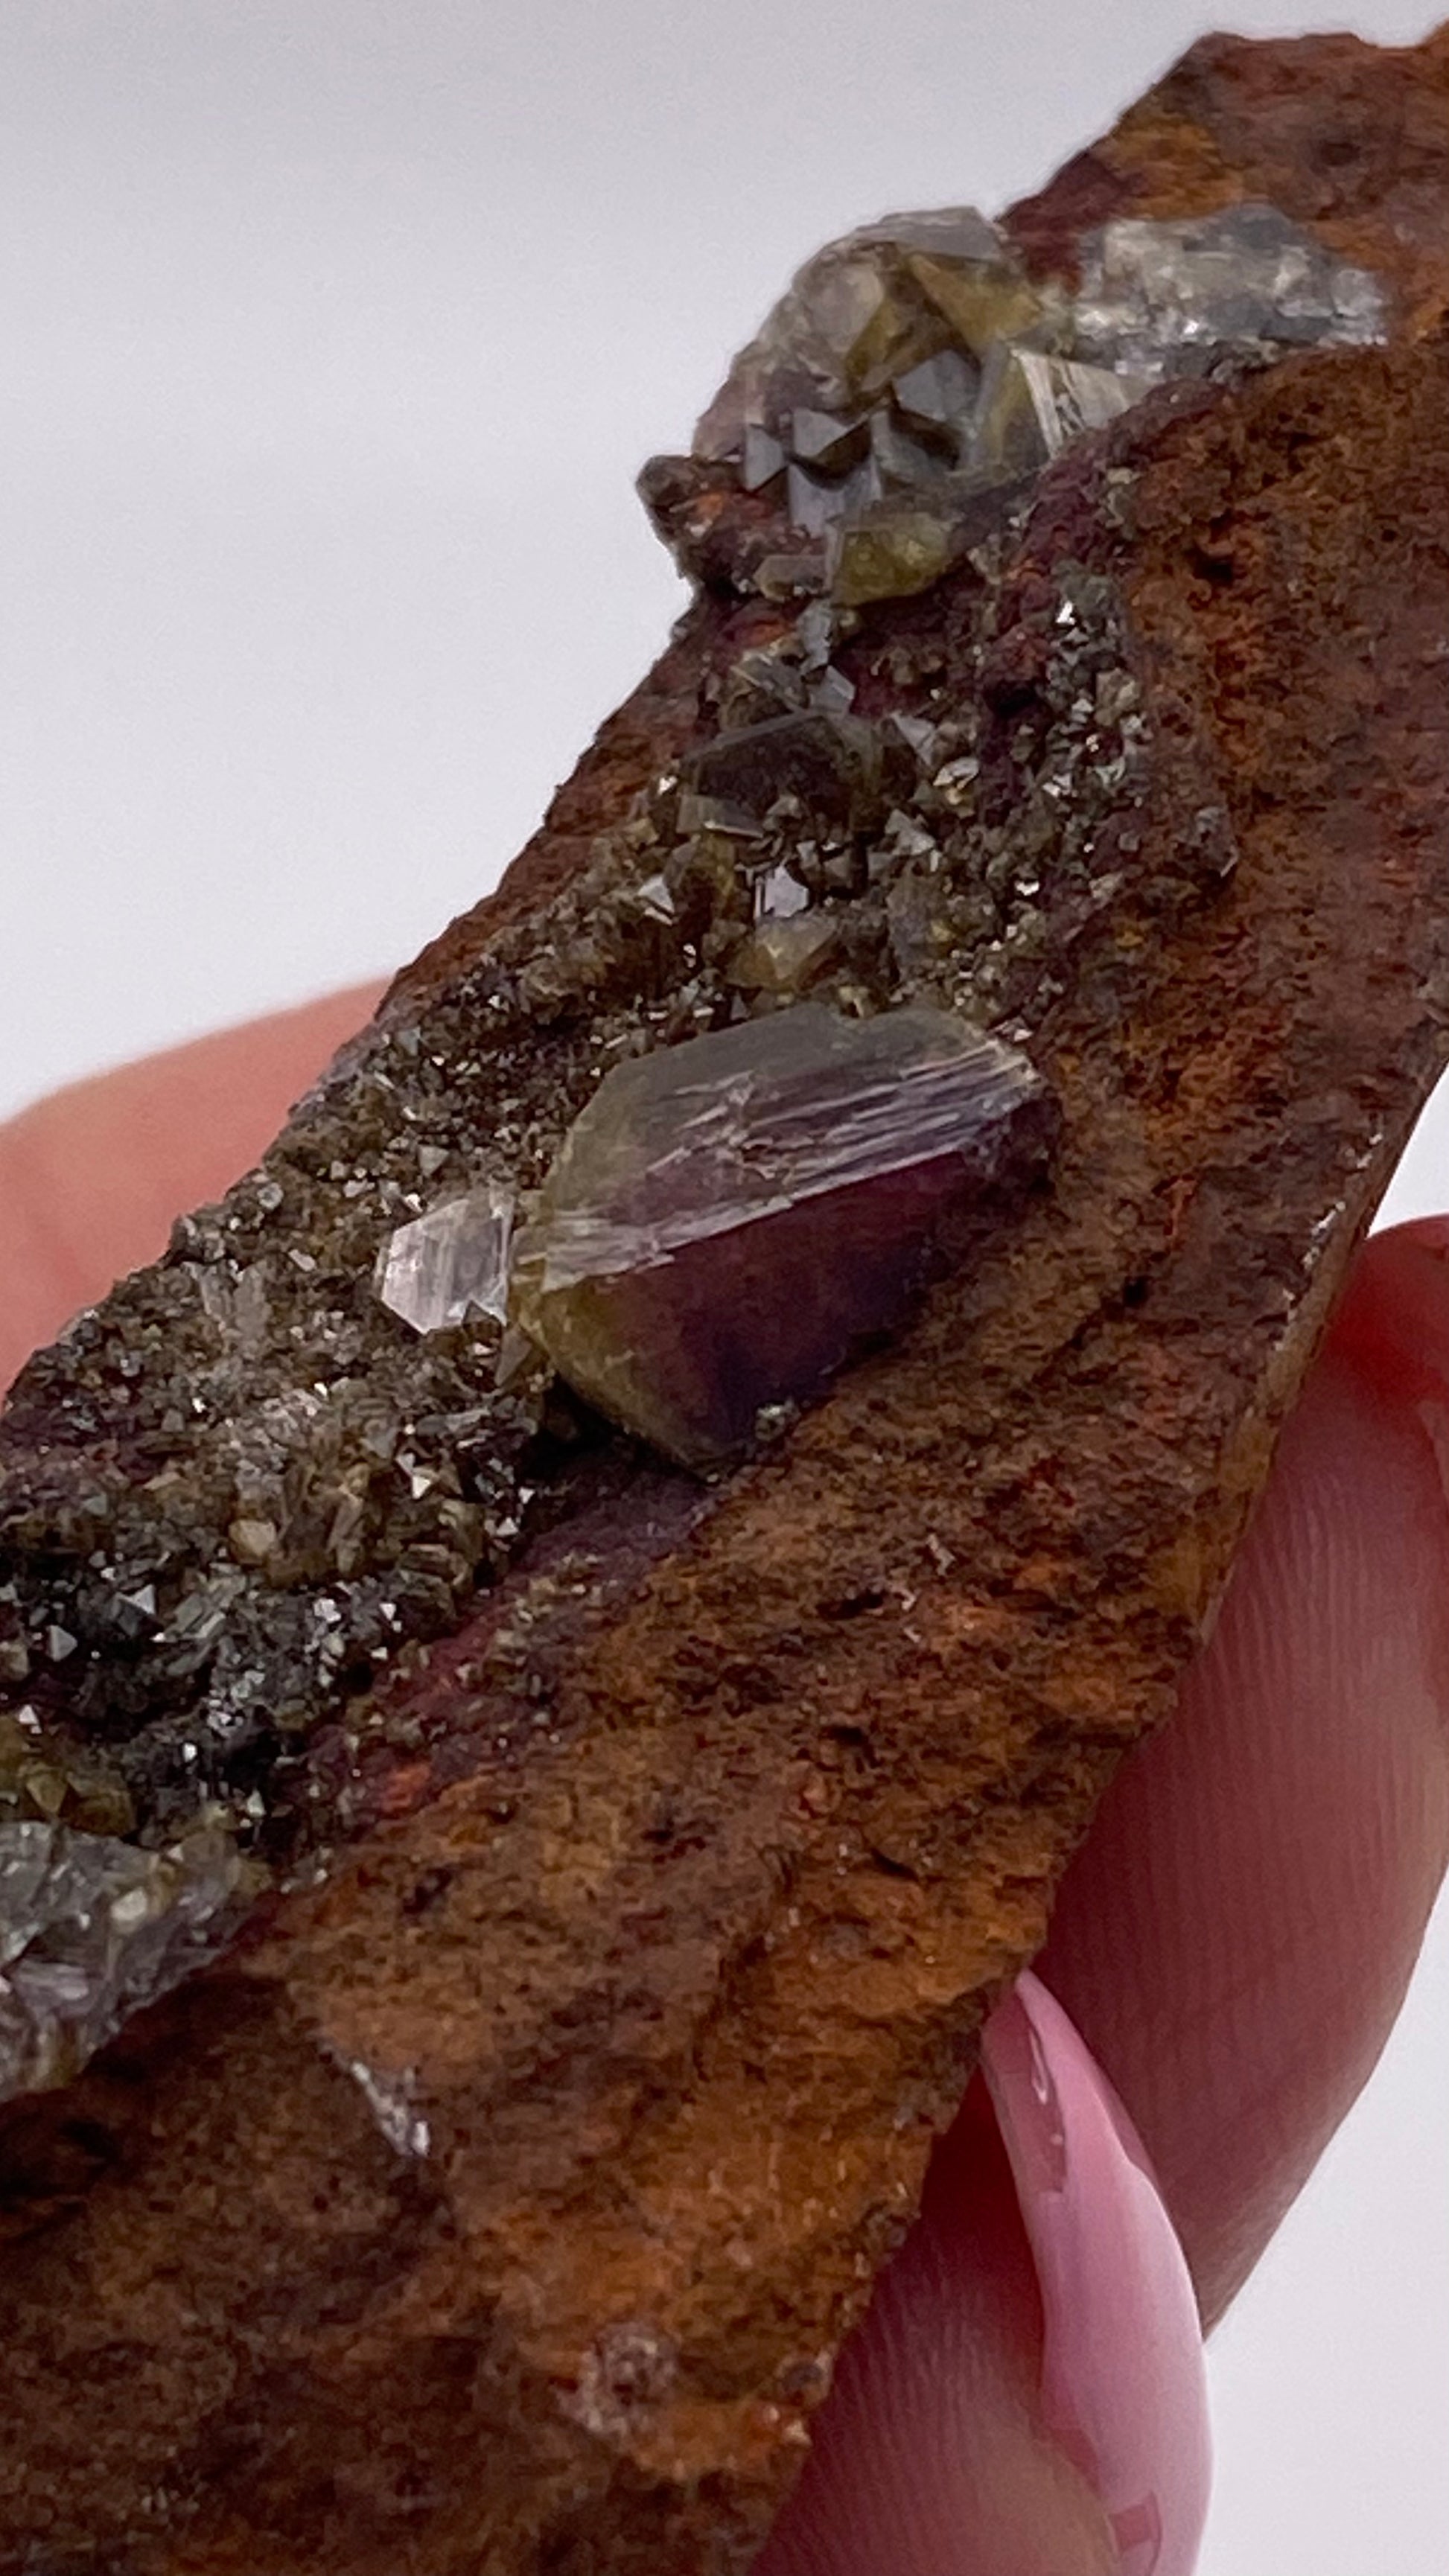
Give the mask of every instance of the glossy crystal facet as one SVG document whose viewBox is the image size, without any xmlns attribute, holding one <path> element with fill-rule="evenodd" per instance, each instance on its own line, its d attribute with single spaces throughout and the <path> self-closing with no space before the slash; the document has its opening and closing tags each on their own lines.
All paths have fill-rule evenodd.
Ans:
<svg viewBox="0 0 1449 2576">
<path fill-rule="evenodd" d="M 874 600 L 908 596 L 930 588 L 945 572 L 960 549 L 957 531 L 950 512 L 896 499 L 862 513 L 832 531 L 825 560 L 830 596 L 844 607 L 864 606 Z"/>
<path fill-rule="evenodd" d="M 1119 415 L 1151 388 L 1148 379 L 1000 343 L 992 353 L 985 371 L 978 410 L 971 431 L 970 462 L 993 477 L 1002 478 L 1038 469 L 1076 436 Z"/>
<path fill-rule="evenodd" d="M 841 925 L 838 918 L 828 913 L 812 913 L 802 909 L 791 916 L 767 916 L 732 955 L 728 969 L 731 982 L 742 988 L 789 998 L 819 982 L 839 957 Z"/>
<path fill-rule="evenodd" d="M 395 1230 L 379 1255 L 375 1284 L 381 1301 L 421 1334 L 461 1325 L 475 1311 L 502 1321 L 506 1310 L 507 1263 L 513 1211 L 513 1194 L 490 1182 Z"/>
<path fill-rule="evenodd" d="M 1368 343 L 1384 337 L 1388 318 L 1386 293 L 1373 273 L 1336 258 L 1317 237 L 1268 204 L 1245 202 L 1205 218 L 1165 221 L 1126 219 L 1109 224 L 1084 243 L 1083 278 L 1075 309 L 1075 336 L 1080 354 L 1151 376 L 1190 372 L 1221 349 L 1272 354 L 1293 346 Z"/>
<path fill-rule="evenodd" d="M 1040 1151 L 1044 1086 L 1025 1057 L 943 1011 L 915 1005 L 861 1023 L 804 1002 L 786 1011 L 615 1067 L 571 1129 L 515 1251 L 513 1313 L 566 1379 L 600 1410 L 686 1464 L 705 1468 L 747 1445 L 762 1407 L 811 1397 L 862 1341 L 899 1323 L 932 1264 L 944 1225 L 1021 1155 Z"/>
</svg>

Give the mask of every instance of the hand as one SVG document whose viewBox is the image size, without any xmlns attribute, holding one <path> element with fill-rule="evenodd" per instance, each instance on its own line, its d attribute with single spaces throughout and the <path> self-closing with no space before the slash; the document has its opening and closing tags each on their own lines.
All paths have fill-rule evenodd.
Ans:
<svg viewBox="0 0 1449 2576">
<path fill-rule="evenodd" d="M 1375 2062 L 1398 2008 L 1449 1852 L 1449 1502 L 1449 1219 L 1381 1235 L 1367 1247 L 1280 1450 L 1218 1621 L 1170 1727 L 1125 1764 L 1060 1892 L 1047 1951 L 988 2028 L 987 2060 L 932 2168 L 924 2214 L 841 2366 L 798 2492 L 760 2564 L 759 2576 L 1180 2576 L 1192 2567 L 1206 2465 L 1196 2304 L 1210 2327 L 1241 2285 Z M 0 1130 L 0 1200 L 7 1212 L 7 1275 L 0 1282 L 0 1383 L 77 1308 L 161 1248 L 173 1213 L 218 1193 L 263 1150 L 293 1100 L 377 999 L 369 986 L 71 1088 Z"/>
<path fill-rule="evenodd" d="M 1124 1764 L 1062 1886 L 1038 1972 L 1113 2083 L 1147 2147 L 1210 2328 L 1243 2283 L 1374 2065 L 1397 2013 L 1449 1855 L 1449 1219 L 1396 1228 L 1367 1244 L 1278 1452 L 1209 1645 L 1187 1678 L 1174 1722 Z M 1129 2154 L 1102 2155 L 1096 2079 L 1047 2027 L 1044 2067 L 1084 2148 L 1076 2190 L 1046 2200 L 1046 2266 L 1039 2194 L 1030 2246 L 1014 2184 L 1033 2160 L 1033 2090 L 1006 2061 L 995 2082 L 1017 2145 L 1012 2175 L 979 2077 L 934 2165 L 923 2218 L 838 2377 L 805 2477 L 758 2576 L 1141 2576 L 1188 2576 L 1203 2502 L 1203 2416 L 1193 2337 Z M 1035 2437 L 1045 2362 L 1053 2413 L 1079 2459 L 1089 2441 L 1114 2504 L 1155 2501 L 1165 2543 L 1131 2542 L 1130 2508 L 1115 2539 L 1092 2486 Z"/>
</svg>

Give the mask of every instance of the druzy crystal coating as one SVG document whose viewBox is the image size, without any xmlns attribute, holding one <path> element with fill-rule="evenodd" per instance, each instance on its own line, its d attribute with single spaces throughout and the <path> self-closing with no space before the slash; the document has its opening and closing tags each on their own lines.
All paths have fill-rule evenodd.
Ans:
<svg viewBox="0 0 1449 2576">
<path fill-rule="evenodd" d="M 780 554 L 760 560 L 752 579 L 761 588 L 825 589 L 844 608 L 928 587 L 962 555 L 984 493 L 1005 491 L 1171 376 L 1206 372 L 1222 362 L 1264 363 L 1295 346 L 1363 343 L 1387 336 L 1387 296 L 1377 277 L 1341 259 L 1274 206 L 1248 201 L 1201 219 L 1113 221 L 1081 239 L 1081 286 L 1029 277 L 1009 238 L 971 207 L 887 216 L 828 245 L 807 262 L 736 363 L 694 434 L 695 465 L 727 468 L 745 493 L 775 500 L 783 524 Z M 823 550 L 813 561 L 789 550 L 802 540 Z M 658 477 L 650 468 L 643 489 L 654 498 Z"/>
<path fill-rule="evenodd" d="M 36 1821 L 0 1824 L 0 2098 L 64 2083 L 125 2019 L 223 1946 L 258 1883 L 227 1833 L 199 1829 L 166 1851 L 149 1851 L 109 1835 L 72 1831 L 64 1825 Z"/>
<path fill-rule="evenodd" d="M 1190 371 L 1224 347 L 1269 356 L 1294 346 L 1365 344 L 1385 337 L 1387 298 L 1373 273 L 1336 259 L 1322 244 L 1271 205 L 1247 202 L 1205 218 L 1174 221 L 1118 220 L 1084 243 L 1083 274 L 1074 309 L 1074 331 L 1079 350 L 1109 366 L 1134 368 L 1149 378 Z"/>
<path fill-rule="evenodd" d="M 949 1221 L 986 1186 L 1040 1150 L 1045 1086 L 1021 1053 L 938 1009 L 913 1005 L 861 1023 L 808 1003 L 614 1067 L 570 1131 L 515 1252 L 513 1312 L 567 1380 L 602 1411 L 687 1465 L 708 1468 L 749 1443 L 762 1408 L 811 1397 L 861 1342 L 898 1324 L 921 1285 Z"/>
<path fill-rule="evenodd" d="M 513 1215 L 513 1193 L 490 1182 L 396 1229 L 383 1247 L 376 1268 L 376 1288 L 381 1301 L 421 1334 L 462 1324 L 475 1311 L 502 1321 L 505 1315 L 508 1254 Z"/>
</svg>

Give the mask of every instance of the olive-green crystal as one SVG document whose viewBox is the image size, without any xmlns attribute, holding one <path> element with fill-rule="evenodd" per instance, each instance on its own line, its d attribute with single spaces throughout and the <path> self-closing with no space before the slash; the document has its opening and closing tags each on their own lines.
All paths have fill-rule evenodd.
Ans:
<svg viewBox="0 0 1449 2576">
<path fill-rule="evenodd" d="M 957 527 L 948 512 L 891 500 L 834 529 L 826 557 L 830 596 L 844 607 L 855 607 L 891 597 L 905 597 L 930 588 L 948 568 L 959 550 Z"/>
</svg>

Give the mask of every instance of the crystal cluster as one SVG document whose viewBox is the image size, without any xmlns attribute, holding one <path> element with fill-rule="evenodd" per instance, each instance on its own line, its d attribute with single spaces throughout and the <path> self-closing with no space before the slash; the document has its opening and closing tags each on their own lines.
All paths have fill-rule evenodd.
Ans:
<svg viewBox="0 0 1449 2576">
<path fill-rule="evenodd" d="M 76 1745 L 46 1727 L 28 1702 L 13 1712 L 0 1713 L 0 1826 L 17 1820 L 56 1821 L 88 1831 L 123 1834 L 134 1824 L 134 1809 L 123 1782 L 93 1748 Z"/>
<path fill-rule="evenodd" d="M 570 1131 L 516 1250 L 514 1314 L 572 1385 L 603 1411 L 684 1463 L 703 1468 L 737 1452 L 752 1438 L 761 1409 L 810 1397 L 859 1344 L 901 1321 L 950 1216 L 1041 1141 L 1042 1083 L 1022 1055 L 942 1012 L 914 1006 L 861 1023 L 809 1004 L 614 1068 Z"/>
<path fill-rule="evenodd" d="M 1368 344 L 1386 337 L 1388 314 L 1384 289 L 1371 273 L 1336 259 L 1324 245 L 1271 205 L 1247 202 L 1204 218 L 1173 221 L 1118 220 L 1085 239 L 1081 282 L 1073 307 L 1073 335 L 1080 352 L 1102 366 L 1133 369 L 1149 379 L 1197 370 L 1224 350 L 1265 359 L 1295 346 Z"/>
<path fill-rule="evenodd" d="M 64 2083 L 127 2018 L 224 1945 L 260 1881 L 228 1834 L 201 1829 L 159 1853 L 104 1834 L 73 1831 L 63 1825 L 35 1821 L 0 1824 L 0 2098 Z"/>
<path fill-rule="evenodd" d="M 1373 274 L 1345 263 L 1274 207 L 1247 201 L 1203 220 L 1114 222 L 1083 239 L 1081 290 L 1028 277 L 1007 237 L 970 207 L 889 216 L 825 247 L 802 268 L 698 425 L 692 452 L 697 467 L 727 469 L 744 493 L 772 499 L 782 522 L 780 550 L 757 568 L 763 589 L 825 588 L 845 607 L 930 586 L 963 551 L 980 496 L 1029 477 L 1075 436 L 1110 421 L 1163 379 L 1230 362 L 1261 362 L 1297 345 L 1364 342 L 1386 336 L 1386 294 Z M 653 507 L 666 488 L 652 471 L 644 487 Z M 819 571 L 807 550 L 824 542 Z"/>
</svg>

